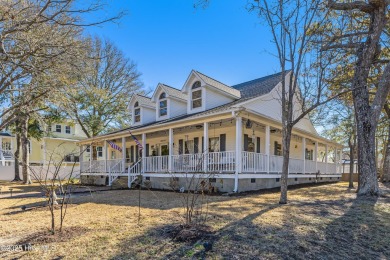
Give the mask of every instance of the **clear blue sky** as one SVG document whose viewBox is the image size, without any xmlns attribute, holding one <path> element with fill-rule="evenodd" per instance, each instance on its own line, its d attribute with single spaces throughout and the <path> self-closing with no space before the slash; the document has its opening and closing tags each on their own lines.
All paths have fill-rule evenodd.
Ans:
<svg viewBox="0 0 390 260">
<path fill-rule="evenodd" d="M 159 82 L 178 88 L 182 87 L 191 69 L 195 69 L 224 83 L 231 85 L 268 75 L 279 71 L 278 59 L 270 53 L 275 53 L 268 27 L 262 24 L 254 13 L 249 13 L 246 9 L 247 0 L 212 0 L 209 6 L 205 9 L 199 8 L 195 9 L 193 0 L 150 1 L 134 0 L 111 1 L 105 11 L 98 13 L 100 17 L 113 15 L 122 10 L 126 10 L 128 14 L 120 20 L 119 24 L 106 24 L 100 27 L 87 28 L 87 33 L 100 35 L 111 40 L 130 58 L 137 64 L 146 88 L 154 89 Z M 97 17 L 87 18 L 92 19 Z"/>
</svg>

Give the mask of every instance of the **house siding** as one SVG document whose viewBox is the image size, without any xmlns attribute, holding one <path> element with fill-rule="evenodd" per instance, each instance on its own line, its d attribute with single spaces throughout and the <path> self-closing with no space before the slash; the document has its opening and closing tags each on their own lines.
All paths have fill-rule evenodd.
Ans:
<svg viewBox="0 0 390 260">
<path fill-rule="evenodd" d="M 169 100 L 169 106 L 168 108 L 169 112 L 169 116 L 172 118 L 181 115 L 186 114 L 187 110 L 187 105 L 185 101 L 181 102 L 182 101 L 175 100 L 171 98 Z"/>
<path fill-rule="evenodd" d="M 156 121 L 156 113 L 154 109 L 143 107 L 141 107 L 141 124 L 145 124 Z"/>
<path fill-rule="evenodd" d="M 209 87 L 204 87 L 206 88 L 203 88 L 205 92 L 205 110 L 206 110 L 220 106 L 230 102 L 234 101 L 234 99 L 226 96 L 222 94 L 219 92 L 213 90 Z"/>
</svg>

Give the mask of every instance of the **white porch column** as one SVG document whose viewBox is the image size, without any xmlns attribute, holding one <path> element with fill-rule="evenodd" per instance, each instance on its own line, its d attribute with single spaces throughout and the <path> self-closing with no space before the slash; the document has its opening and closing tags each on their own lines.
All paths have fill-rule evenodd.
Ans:
<svg viewBox="0 0 390 260">
<path fill-rule="evenodd" d="M 47 150 L 46 141 L 44 137 L 43 140 L 43 165 L 46 165 L 47 157 Z"/>
<path fill-rule="evenodd" d="M 315 152 L 314 156 L 315 164 L 315 170 L 317 173 L 318 169 L 317 165 L 318 157 L 318 141 L 315 141 L 315 149 L 314 153 Z"/>
<path fill-rule="evenodd" d="M 91 174 L 92 170 L 92 166 L 93 152 L 93 147 L 91 142 L 89 146 L 89 152 L 90 150 L 89 155 L 89 171 Z"/>
<path fill-rule="evenodd" d="M 122 173 L 126 172 L 125 171 L 126 165 L 126 137 L 122 137 Z"/>
<path fill-rule="evenodd" d="M 326 168 L 325 173 L 328 173 L 328 144 L 325 144 L 325 167 L 326 165 L 325 170 Z"/>
<path fill-rule="evenodd" d="M 265 153 L 267 156 L 267 166 L 266 164 L 267 173 L 270 173 L 270 127 L 271 126 L 267 125 L 265 127 Z"/>
<path fill-rule="evenodd" d="M 342 155 L 342 151 L 344 150 L 340 149 L 339 154 L 339 159 L 340 160 L 336 161 L 336 173 L 341 173 L 341 167 Z M 356 167 L 355 165 L 354 167 Z"/>
<path fill-rule="evenodd" d="M 143 146 L 142 153 L 142 173 L 146 172 L 145 171 L 146 157 L 146 135 L 144 132 L 142 135 L 142 148 Z"/>
<path fill-rule="evenodd" d="M 242 168 L 242 159 L 241 161 L 242 155 L 242 117 L 238 116 L 240 117 L 236 117 L 236 159 L 235 164 L 236 162 L 235 179 L 234 192 L 238 192 L 238 176 L 240 172 L 241 174 Z"/>
<path fill-rule="evenodd" d="M 105 167 L 105 171 L 107 174 L 108 170 L 108 161 L 107 163 L 108 157 L 108 144 L 106 139 L 104 142 L 104 156 L 105 164 L 104 162 Z"/>
<path fill-rule="evenodd" d="M 83 155 L 84 145 L 80 145 L 79 148 L 79 157 L 80 171 L 80 175 L 83 171 L 84 172 L 85 169 L 83 169 Z"/>
<path fill-rule="evenodd" d="M 14 141 L 12 137 L 11 136 L 10 143 L 10 149 L 13 153 L 14 149 Z"/>
<path fill-rule="evenodd" d="M 209 142 L 209 137 L 208 133 L 209 125 L 206 121 L 204 124 L 204 131 L 203 146 L 204 150 L 203 152 L 204 158 L 203 156 L 204 161 L 203 166 L 203 171 L 206 172 L 207 172 L 208 168 L 208 160 Z"/>
<path fill-rule="evenodd" d="M 168 151 L 169 149 L 168 165 L 168 169 L 169 173 L 173 172 L 173 160 L 174 150 L 173 145 L 174 141 L 173 132 L 173 128 L 170 128 L 169 131 L 169 140 L 168 147 L 169 145 Z"/>
<path fill-rule="evenodd" d="M 306 159 L 306 138 L 304 137 L 302 137 L 302 152 L 303 168 L 303 174 L 307 173 L 306 172 L 306 161 L 305 163 Z"/>
</svg>

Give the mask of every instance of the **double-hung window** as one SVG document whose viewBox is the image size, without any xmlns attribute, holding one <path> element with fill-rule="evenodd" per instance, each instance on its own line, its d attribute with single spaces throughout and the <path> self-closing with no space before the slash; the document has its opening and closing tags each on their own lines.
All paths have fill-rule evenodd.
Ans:
<svg viewBox="0 0 390 260">
<path fill-rule="evenodd" d="M 202 107 L 202 92 L 201 85 L 200 81 L 196 81 L 192 86 L 192 109 Z"/>
</svg>

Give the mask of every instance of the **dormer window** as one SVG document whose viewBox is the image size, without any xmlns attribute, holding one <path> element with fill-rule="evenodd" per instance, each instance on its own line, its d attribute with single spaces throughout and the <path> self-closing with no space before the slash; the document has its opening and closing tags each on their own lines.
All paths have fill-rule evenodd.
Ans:
<svg viewBox="0 0 390 260">
<path fill-rule="evenodd" d="M 193 83 L 192 88 L 192 109 L 201 107 L 202 105 L 202 97 L 201 82 L 199 81 L 197 81 Z"/>
<path fill-rule="evenodd" d="M 134 121 L 136 122 L 140 122 L 140 111 L 139 104 L 137 101 L 134 105 Z"/>
<path fill-rule="evenodd" d="M 167 115 L 167 101 L 165 92 L 164 92 L 160 95 L 159 100 L 159 113 L 160 117 L 163 116 Z"/>
</svg>

